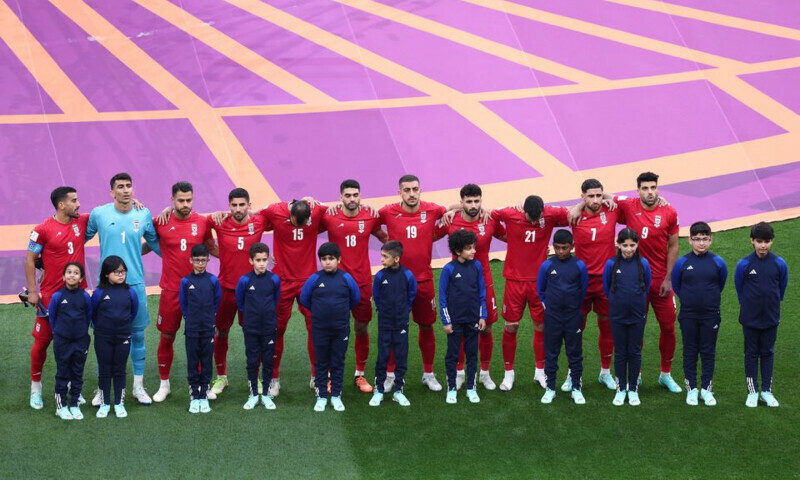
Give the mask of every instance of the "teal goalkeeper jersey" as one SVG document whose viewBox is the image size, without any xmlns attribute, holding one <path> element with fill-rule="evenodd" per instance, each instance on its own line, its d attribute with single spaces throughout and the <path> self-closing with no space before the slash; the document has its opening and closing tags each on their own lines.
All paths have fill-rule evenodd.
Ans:
<svg viewBox="0 0 800 480">
<path fill-rule="evenodd" d="M 100 241 L 101 264 L 104 259 L 111 255 L 117 255 L 123 259 L 128 269 L 126 282 L 130 285 L 144 284 L 144 275 L 141 251 L 143 238 L 154 252 L 161 255 L 157 236 L 150 211 L 146 207 L 140 210 L 132 209 L 128 213 L 123 213 L 117 210 L 112 202 L 105 205 L 94 208 L 91 213 L 86 231 L 86 242 L 99 233 Z"/>
</svg>

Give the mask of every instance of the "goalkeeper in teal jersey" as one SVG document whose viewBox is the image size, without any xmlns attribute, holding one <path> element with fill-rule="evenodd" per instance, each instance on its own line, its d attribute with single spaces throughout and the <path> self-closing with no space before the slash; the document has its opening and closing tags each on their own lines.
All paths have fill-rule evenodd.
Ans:
<svg viewBox="0 0 800 480">
<path fill-rule="evenodd" d="M 86 231 L 86 242 L 99 233 L 101 262 L 110 255 L 116 255 L 123 259 L 128 269 L 126 283 L 135 290 L 140 302 L 137 316 L 133 319 L 130 355 L 132 360 L 134 376 L 132 394 L 141 404 L 151 404 L 151 399 L 143 387 L 143 376 L 145 369 L 145 352 L 144 331 L 150 321 L 147 308 L 142 257 L 142 237 L 146 240 L 148 247 L 160 256 L 160 250 L 157 236 L 150 211 L 145 208 L 138 210 L 133 207 L 133 191 L 131 175 L 124 173 L 120 173 L 111 178 L 110 185 L 114 202 L 92 209 Z M 95 407 L 95 399 L 99 402 L 100 398 L 97 394 L 92 402 Z"/>
</svg>

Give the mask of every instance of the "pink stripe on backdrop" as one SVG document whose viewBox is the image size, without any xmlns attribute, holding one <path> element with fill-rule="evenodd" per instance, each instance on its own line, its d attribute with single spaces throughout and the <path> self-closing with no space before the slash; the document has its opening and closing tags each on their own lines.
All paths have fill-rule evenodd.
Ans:
<svg viewBox="0 0 800 480">
<path fill-rule="evenodd" d="M 800 88 L 796 88 L 800 83 L 800 67 L 791 69 L 751 74 L 742 76 L 741 78 L 776 100 L 796 113 L 800 115 Z"/>
<path fill-rule="evenodd" d="M 5 43 L 0 39 L 0 83 L 0 115 L 27 114 L 52 113 L 60 113 L 61 111 L 55 104 L 49 95 L 40 87 L 35 79 Z"/>
</svg>

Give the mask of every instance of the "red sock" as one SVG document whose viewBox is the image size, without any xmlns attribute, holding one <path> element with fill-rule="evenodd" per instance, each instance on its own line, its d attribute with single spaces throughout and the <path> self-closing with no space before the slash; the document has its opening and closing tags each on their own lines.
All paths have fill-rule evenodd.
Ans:
<svg viewBox="0 0 800 480">
<path fill-rule="evenodd" d="M 418 342 L 421 352 L 423 367 L 423 373 L 433 373 L 433 369 L 436 345 L 435 340 L 435 334 L 433 328 L 424 329 L 420 328 Z"/>
<path fill-rule="evenodd" d="M 601 368 L 606 369 L 610 369 L 613 357 L 613 339 L 610 325 L 610 321 L 599 321 L 598 324 L 599 331 L 598 342 L 601 358 Z"/>
<path fill-rule="evenodd" d="M 173 344 L 175 339 L 173 335 L 171 338 L 161 334 L 157 350 L 158 369 L 161 380 L 169 380 L 171 367 L 173 362 L 174 352 Z M 216 349 L 217 343 L 215 339 L 215 351 Z"/>
<path fill-rule="evenodd" d="M 280 378 L 280 367 L 282 355 L 284 347 L 284 336 L 286 329 L 286 327 L 281 328 L 279 325 L 277 332 L 275 343 L 273 363 L 273 378 Z"/>
<path fill-rule="evenodd" d="M 487 332 L 489 333 L 479 335 L 479 349 L 481 369 L 482 370 L 488 371 L 492 357 L 493 349 L 493 335 L 491 331 Z"/>
<path fill-rule="evenodd" d="M 464 370 L 465 355 L 464 348 L 464 338 L 462 337 L 459 356 L 457 362 L 457 370 Z"/>
<path fill-rule="evenodd" d="M 226 375 L 227 358 L 228 344 L 229 346 L 228 336 L 228 332 L 225 332 L 224 336 L 218 333 L 215 337 L 214 355 L 217 373 L 218 376 L 222 375 Z M 172 360 L 172 354 L 170 351 L 170 365 Z"/>
<path fill-rule="evenodd" d="M 355 356 L 356 370 L 363 372 L 369 355 L 369 339 L 370 341 L 369 333 L 360 334 L 356 331 L 355 342 Z"/>
<path fill-rule="evenodd" d="M 46 340 L 34 337 L 34 342 L 32 346 L 30 354 L 31 356 L 31 381 L 36 382 L 40 382 L 43 368 L 47 355 L 47 350 L 51 340 Z"/>
<path fill-rule="evenodd" d="M 675 323 L 664 323 L 660 324 L 661 330 L 659 340 L 659 347 L 661 359 L 661 372 L 671 372 L 671 367 L 676 346 Z"/>
<path fill-rule="evenodd" d="M 315 375 L 315 357 L 313 344 L 313 340 L 309 332 L 307 340 L 307 348 L 310 362 L 311 366 L 311 376 L 314 377 Z"/>
<path fill-rule="evenodd" d="M 545 361 L 544 334 L 543 332 L 537 331 L 535 329 L 533 337 L 533 347 L 535 359 L 536 369 L 543 369 Z"/>
<path fill-rule="evenodd" d="M 395 369 L 395 365 L 394 350 L 390 350 L 390 355 L 387 364 L 387 374 L 390 373 L 394 373 Z"/>
<path fill-rule="evenodd" d="M 512 334 L 504 329 L 502 340 L 502 350 L 505 368 L 505 371 L 514 370 L 514 363 L 517 344 L 517 337 L 516 332 Z"/>
</svg>

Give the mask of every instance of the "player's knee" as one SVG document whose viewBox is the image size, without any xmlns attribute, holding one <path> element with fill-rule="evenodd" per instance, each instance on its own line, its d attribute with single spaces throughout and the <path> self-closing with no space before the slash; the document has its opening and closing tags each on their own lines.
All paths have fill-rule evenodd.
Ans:
<svg viewBox="0 0 800 480">
<path fill-rule="evenodd" d="M 519 322 L 509 323 L 507 322 L 504 327 L 504 329 L 507 333 L 512 334 L 516 334 L 518 330 L 519 326 Z"/>
<path fill-rule="evenodd" d="M 363 322 L 354 322 L 354 324 L 355 330 L 357 335 L 364 335 L 368 333 L 368 324 Z"/>
<path fill-rule="evenodd" d="M 432 330 L 433 328 L 433 326 L 431 325 L 424 325 L 420 324 L 419 327 L 420 330 Z"/>
<path fill-rule="evenodd" d="M 229 334 L 229 329 L 223 329 L 217 328 L 216 330 L 216 334 L 221 338 L 227 338 Z"/>
<path fill-rule="evenodd" d="M 544 323 L 542 322 L 534 322 L 533 324 L 533 328 L 535 332 L 543 332 L 544 330 Z"/>
<path fill-rule="evenodd" d="M 492 325 L 487 323 L 484 330 L 480 332 L 480 335 L 485 336 L 487 336 L 491 334 L 491 327 Z"/>
</svg>

